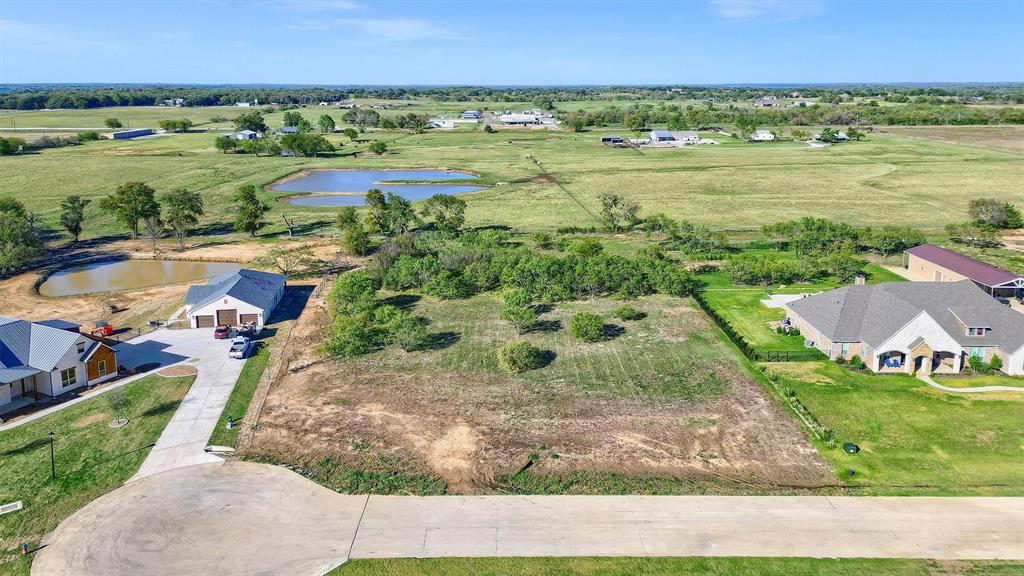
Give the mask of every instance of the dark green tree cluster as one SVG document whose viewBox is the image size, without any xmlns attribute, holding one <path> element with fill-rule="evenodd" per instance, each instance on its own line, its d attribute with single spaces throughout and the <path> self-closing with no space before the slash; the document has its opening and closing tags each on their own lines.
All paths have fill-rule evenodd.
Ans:
<svg viewBox="0 0 1024 576">
<path fill-rule="evenodd" d="M 528 249 L 506 244 L 497 232 L 466 232 L 455 239 L 436 238 L 431 241 L 398 237 L 384 243 L 375 255 L 371 270 L 383 287 L 392 290 L 417 289 L 443 299 L 464 298 L 479 293 L 498 289 L 519 288 L 526 291 L 534 301 L 549 302 L 613 295 L 629 298 L 655 293 L 683 296 L 693 294 L 700 284 L 695 277 L 669 260 L 647 253 L 632 258 L 604 253 L 600 248 L 593 250 L 591 242 L 582 241 L 580 250 L 571 250 L 564 256 L 535 253 Z"/>
<path fill-rule="evenodd" d="M 329 311 L 332 317 L 331 329 L 322 346 L 323 353 L 332 356 L 350 357 L 364 354 L 391 344 L 397 345 L 407 353 L 422 347 L 427 339 L 426 325 L 424 320 L 394 306 L 378 302 L 376 281 L 367 273 L 362 271 L 353 271 L 340 276 L 328 294 Z"/>
<path fill-rule="evenodd" d="M 770 254 L 744 253 L 735 256 L 726 261 L 724 269 L 734 284 L 762 285 L 767 286 L 818 281 L 831 277 L 840 282 L 850 282 L 859 271 L 868 263 L 850 251 L 835 251 L 802 259 L 789 259 Z"/>
<path fill-rule="evenodd" d="M 337 222 L 342 234 L 341 241 L 342 250 L 351 255 L 362 256 L 368 254 L 371 248 L 371 240 L 363 224 L 362 218 L 354 206 L 346 206 L 339 210 Z"/>
<path fill-rule="evenodd" d="M 0 197 L 0 275 L 9 275 L 20 270 L 39 254 L 41 243 L 35 224 L 36 218 L 34 214 L 28 212 L 21 202 L 11 197 Z"/>
<path fill-rule="evenodd" d="M 166 131 L 182 133 L 187 132 L 192 128 L 193 122 L 188 119 L 168 119 L 159 121 L 160 128 Z"/>
<path fill-rule="evenodd" d="M 334 151 L 335 147 L 322 135 L 301 132 L 294 134 L 287 134 L 280 139 L 280 144 L 281 148 L 306 157 L 317 157 L 320 153 Z"/>
<path fill-rule="evenodd" d="M 874 251 L 886 256 L 899 253 L 911 247 L 924 243 L 925 239 L 923 232 L 904 226 L 885 226 L 876 230 L 869 227 L 858 227 L 845 223 L 821 218 L 805 217 L 798 220 L 785 221 L 763 226 L 762 233 L 780 250 L 793 249 L 798 256 L 817 255 L 833 252 L 856 252 Z"/>
</svg>

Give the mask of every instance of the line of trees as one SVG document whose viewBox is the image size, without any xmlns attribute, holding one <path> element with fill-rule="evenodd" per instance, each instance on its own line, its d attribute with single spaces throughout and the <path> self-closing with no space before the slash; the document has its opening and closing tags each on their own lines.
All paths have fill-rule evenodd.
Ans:
<svg viewBox="0 0 1024 576">
<path fill-rule="evenodd" d="M 243 101 L 272 102 L 287 105 L 304 105 L 355 98 L 369 98 L 394 100 L 423 98 L 451 102 L 467 101 L 532 102 L 539 108 L 549 109 L 557 102 L 588 100 L 688 100 L 712 98 L 718 101 L 748 101 L 767 94 L 785 98 L 795 91 L 803 98 L 815 98 L 827 102 L 836 103 L 855 98 L 877 98 L 890 102 L 926 102 L 931 103 L 974 102 L 1024 104 L 1024 92 L 1019 84 L 979 84 L 896 85 L 872 84 L 798 86 L 780 87 L 723 87 L 674 85 L 648 86 L 557 87 L 486 87 L 472 86 L 450 87 L 304 87 L 286 88 L 264 87 L 128 86 L 60 86 L 32 85 L 13 88 L 0 95 L 0 108 L 27 110 L 49 108 L 93 108 L 117 106 L 154 106 L 180 98 L 185 106 L 231 105 Z"/>
</svg>

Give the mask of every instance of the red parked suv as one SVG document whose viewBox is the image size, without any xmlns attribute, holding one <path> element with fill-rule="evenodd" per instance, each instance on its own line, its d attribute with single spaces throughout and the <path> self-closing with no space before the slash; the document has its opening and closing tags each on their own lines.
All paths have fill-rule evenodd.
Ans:
<svg viewBox="0 0 1024 576">
<path fill-rule="evenodd" d="M 214 336 L 215 339 L 225 339 L 230 338 L 231 334 L 231 328 L 232 327 L 225 325 L 215 327 Z"/>
</svg>

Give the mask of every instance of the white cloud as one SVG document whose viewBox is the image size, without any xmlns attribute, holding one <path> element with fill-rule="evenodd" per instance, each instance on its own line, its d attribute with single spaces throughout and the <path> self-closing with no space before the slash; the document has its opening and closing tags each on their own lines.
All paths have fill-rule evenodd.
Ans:
<svg viewBox="0 0 1024 576">
<path fill-rule="evenodd" d="M 819 0 L 711 0 L 711 4 L 718 16 L 731 19 L 751 19 L 763 17 L 784 20 L 793 20 L 812 16 L 822 13 L 823 7 Z"/>
<path fill-rule="evenodd" d="M 459 36 L 452 28 L 444 24 L 424 20 L 400 18 L 388 19 L 358 18 L 339 18 L 327 20 L 304 20 L 290 27 L 299 30 L 322 31 L 343 28 L 349 28 L 357 30 L 367 36 L 389 41 L 405 41 L 432 38 L 455 38 Z"/>
<path fill-rule="evenodd" d="M 6 19 L 0 19 L 0 45 L 4 45 L 7 49 L 14 47 L 32 52 L 46 52 L 53 53 L 76 52 L 85 48 L 108 49 L 115 46 L 111 43 L 93 38 L 91 34 L 74 34 L 57 26 Z"/>
</svg>

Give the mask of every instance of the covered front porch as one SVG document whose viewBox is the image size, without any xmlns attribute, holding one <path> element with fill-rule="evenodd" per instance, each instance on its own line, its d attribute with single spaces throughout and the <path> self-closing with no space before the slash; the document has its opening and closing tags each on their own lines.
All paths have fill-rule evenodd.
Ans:
<svg viewBox="0 0 1024 576">
<path fill-rule="evenodd" d="M 920 372 L 926 374 L 958 374 L 961 369 L 961 352 L 952 350 L 936 350 L 926 342 L 922 337 L 911 344 L 908 350 L 889 350 L 877 354 L 874 366 L 875 371 L 881 373 L 911 373 Z"/>
</svg>

